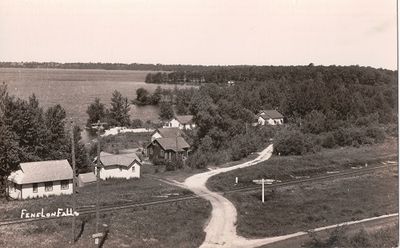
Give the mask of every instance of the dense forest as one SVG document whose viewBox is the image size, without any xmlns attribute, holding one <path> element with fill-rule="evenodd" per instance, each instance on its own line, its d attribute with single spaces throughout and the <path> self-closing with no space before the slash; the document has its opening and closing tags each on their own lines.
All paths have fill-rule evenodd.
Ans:
<svg viewBox="0 0 400 248">
<path fill-rule="evenodd" d="M 202 82 L 199 90 L 177 90 L 174 102 L 176 112 L 180 114 L 193 114 L 199 128 L 193 137 L 194 151 L 190 160 L 198 167 L 219 160 L 239 159 L 260 148 L 268 142 L 269 138 L 274 138 L 275 152 L 284 155 L 314 152 L 322 148 L 331 148 L 337 146 L 356 146 L 382 142 L 387 135 L 397 135 L 397 72 L 366 67 L 351 66 L 347 67 L 332 66 L 326 67 L 309 65 L 308 66 L 270 67 L 231 67 L 215 70 L 148 74 L 147 82 L 158 83 L 152 80 L 156 74 L 165 79 L 159 83 L 194 82 Z M 285 116 L 285 125 L 280 127 L 252 127 L 251 123 L 255 123 L 255 114 L 262 109 L 276 109 Z M 235 84 L 227 84 L 232 80 Z"/>
</svg>

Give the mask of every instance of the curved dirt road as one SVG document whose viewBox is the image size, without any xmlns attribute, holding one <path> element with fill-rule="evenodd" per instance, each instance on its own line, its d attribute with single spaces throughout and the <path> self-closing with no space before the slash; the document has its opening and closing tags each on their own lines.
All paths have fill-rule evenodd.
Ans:
<svg viewBox="0 0 400 248">
<path fill-rule="evenodd" d="M 194 193 L 211 202 L 212 206 L 212 212 L 209 222 L 205 228 L 206 236 L 205 240 L 200 247 L 203 248 L 226 247 L 233 248 L 250 248 L 257 247 L 276 242 L 306 235 L 308 233 L 303 231 L 286 235 L 256 239 L 247 239 L 237 235 L 236 230 L 237 212 L 235 206 L 228 200 L 218 193 L 208 190 L 206 186 L 207 180 L 212 176 L 233 170 L 250 166 L 269 159 L 272 154 L 273 146 L 271 145 L 258 154 L 260 155 L 255 159 L 235 166 L 217 169 L 192 176 L 186 179 L 184 183 L 179 185 L 192 190 Z M 317 232 L 334 228 L 338 226 L 346 225 L 350 225 L 369 222 L 398 216 L 398 213 L 355 221 L 352 221 L 324 227 L 313 229 L 313 231 Z"/>
<path fill-rule="evenodd" d="M 269 159 L 273 150 L 273 146 L 271 145 L 262 151 L 256 159 L 235 166 L 217 169 L 192 176 L 185 180 L 184 185 L 198 195 L 212 203 L 212 213 L 208 224 L 205 229 L 206 235 L 205 241 L 201 247 L 249 247 L 256 246 L 257 240 L 248 240 L 237 235 L 236 230 L 236 226 L 237 214 L 236 209 L 232 203 L 221 195 L 215 192 L 210 191 L 206 186 L 206 183 L 209 178 L 217 174 L 233 170 L 250 166 Z"/>
</svg>

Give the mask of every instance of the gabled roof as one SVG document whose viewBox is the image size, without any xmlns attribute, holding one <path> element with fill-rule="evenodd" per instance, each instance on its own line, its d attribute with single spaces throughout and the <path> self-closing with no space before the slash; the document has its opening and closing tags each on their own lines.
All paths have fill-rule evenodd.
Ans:
<svg viewBox="0 0 400 248">
<path fill-rule="evenodd" d="M 284 118 L 282 114 L 275 110 L 261 110 L 257 116 L 257 117 L 261 117 L 265 119 L 270 119 L 268 118 L 275 119 L 280 119 Z"/>
<path fill-rule="evenodd" d="M 182 134 L 181 130 L 178 128 L 158 128 L 152 135 L 157 132 L 164 138 L 174 138 L 178 136 L 181 136 Z"/>
<path fill-rule="evenodd" d="M 19 184 L 38 183 L 43 182 L 65 180 L 73 178 L 73 171 L 68 161 L 66 160 L 52 160 L 50 161 L 44 161 L 21 163 L 20 166 L 21 169 L 11 173 L 9 180 Z"/>
<path fill-rule="evenodd" d="M 176 137 L 178 138 L 159 138 L 153 141 L 153 142 L 157 142 L 162 148 L 162 149 L 167 150 L 180 151 L 184 151 L 182 150 L 190 148 L 190 146 L 186 141 L 185 139 L 181 137 Z"/>
<path fill-rule="evenodd" d="M 141 161 L 138 156 L 134 153 L 124 154 L 112 154 L 105 152 L 101 152 L 100 155 L 100 160 L 102 164 L 104 167 L 117 165 L 129 167 L 135 160 L 139 165 L 141 165 Z M 97 158 L 94 160 L 97 161 Z"/>
<path fill-rule="evenodd" d="M 178 115 L 174 118 L 178 119 L 176 120 L 183 125 L 188 124 L 192 124 L 193 122 L 193 115 Z"/>
</svg>

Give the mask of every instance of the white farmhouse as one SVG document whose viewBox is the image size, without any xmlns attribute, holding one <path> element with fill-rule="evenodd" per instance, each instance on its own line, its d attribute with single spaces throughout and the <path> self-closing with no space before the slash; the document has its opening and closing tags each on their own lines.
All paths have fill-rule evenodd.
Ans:
<svg viewBox="0 0 400 248">
<path fill-rule="evenodd" d="M 284 118 L 282 114 L 275 110 L 261 110 L 257 116 L 257 121 L 259 125 L 266 125 L 264 124 L 273 125 L 278 125 L 283 124 L 283 118 Z"/>
<path fill-rule="evenodd" d="M 135 153 L 123 154 L 112 154 L 104 152 L 100 152 L 100 158 L 101 168 L 99 171 L 100 175 L 99 175 L 102 180 L 109 178 L 123 178 L 127 179 L 134 178 L 140 178 L 140 168 L 142 164 L 140 159 Z M 95 172 L 97 174 L 97 168 Z M 97 159 L 94 161 L 97 162 Z"/>
<path fill-rule="evenodd" d="M 73 171 L 67 160 L 55 160 L 53 161 L 46 161 L 22 163 L 20 165 L 20 169 L 11 173 L 8 179 L 9 180 L 8 184 L 9 197 L 16 199 L 23 199 L 53 195 L 72 194 L 73 190 L 72 184 L 73 180 Z"/>
<path fill-rule="evenodd" d="M 193 115 L 177 115 L 177 116 L 173 118 L 169 121 L 166 124 L 163 128 L 176 128 L 188 130 L 194 129 L 196 126 L 194 122 L 193 121 Z"/>
</svg>

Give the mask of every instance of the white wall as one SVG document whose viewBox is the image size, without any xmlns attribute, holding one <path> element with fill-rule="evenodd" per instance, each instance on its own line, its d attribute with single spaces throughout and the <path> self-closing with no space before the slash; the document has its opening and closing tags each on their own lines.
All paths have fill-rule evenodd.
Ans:
<svg viewBox="0 0 400 248">
<path fill-rule="evenodd" d="M 153 134 L 151 138 L 151 142 L 158 138 L 162 138 L 162 136 L 157 132 Z"/>
<path fill-rule="evenodd" d="M 109 166 L 100 169 L 100 177 L 103 181 L 104 180 L 108 178 L 123 178 L 127 179 L 134 178 L 140 178 L 140 165 L 135 161 L 136 162 L 132 165 L 128 167 L 122 166 Z"/>
<path fill-rule="evenodd" d="M 53 181 L 53 187 L 52 191 L 45 191 L 45 186 L 44 182 L 40 183 L 38 183 L 38 188 L 37 193 L 33 193 L 33 184 L 23 184 L 21 188 L 23 189 L 20 192 L 19 190 L 13 191 L 9 186 L 10 190 L 9 193 L 10 197 L 14 198 L 14 199 L 23 199 L 40 197 L 54 195 L 68 194 L 72 194 L 73 193 L 72 184 L 72 179 L 70 179 L 68 185 L 68 189 L 62 190 L 61 187 L 61 181 Z M 21 197 L 21 192 L 22 194 L 22 198 Z M 11 183 L 13 182 L 8 182 Z"/>
<path fill-rule="evenodd" d="M 283 124 L 283 119 L 272 119 L 270 118 L 266 120 L 264 118 L 260 117 L 258 119 L 258 124 L 261 125 L 269 124 L 270 125 L 278 125 Z"/>
<path fill-rule="evenodd" d="M 187 124 L 183 125 L 180 123 L 175 118 L 170 121 L 168 122 L 167 123 L 163 128 L 176 128 L 188 130 L 195 128 L 195 124 Z"/>
</svg>

